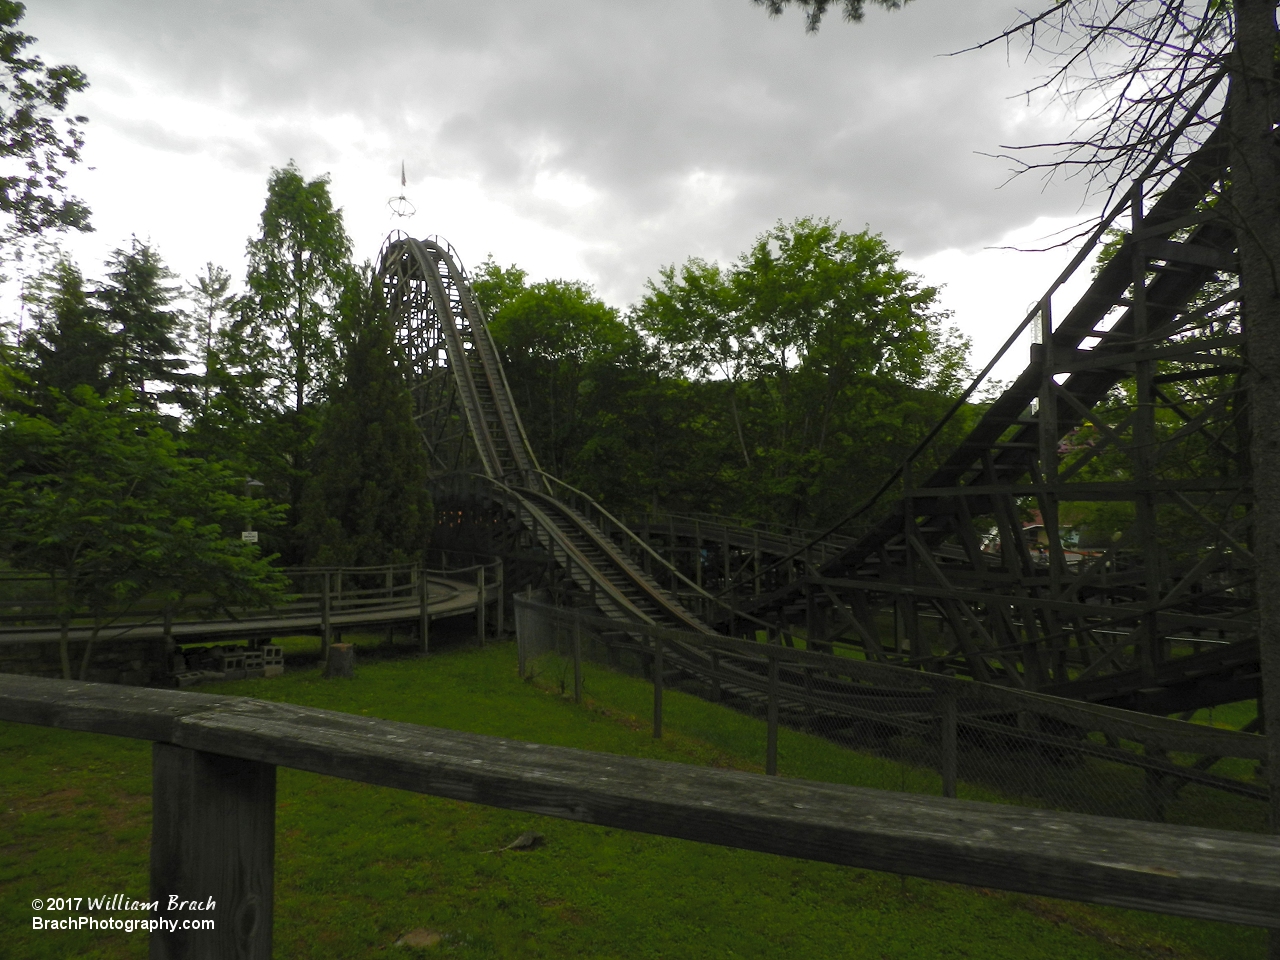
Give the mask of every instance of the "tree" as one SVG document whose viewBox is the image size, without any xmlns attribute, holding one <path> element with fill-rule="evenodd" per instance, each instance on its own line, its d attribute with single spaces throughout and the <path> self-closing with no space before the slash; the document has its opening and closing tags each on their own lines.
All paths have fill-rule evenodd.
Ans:
<svg viewBox="0 0 1280 960">
<path fill-rule="evenodd" d="M 219 360 L 215 355 L 216 336 L 233 310 L 237 298 L 229 293 L 231 277 L 226 269 L 207 261 L 203 274 L 198 275 L 194 284 L 189 285 L 188 293 L 195 305 L 192 331 L 200 357 L 202 368 L 200 379 L 200 407 L 202 411 L 208 408 L 211 390 L 215 381 Z"/>
<path fill-rule="evenodd" d="M 67 194 L 63 182 L 68 165 L 79 161 L 83 141 L 81 126 L 88 121 L 82 116 L 64 117 L 71 94 L 87 89 L 87 77 L 72 65 L 46 66 L 39 57 L 26 55 L 26 50 L 36 39 L 16 28 L 25 13 L 25 5 L 11 0 L 0 0 L 0 91 L 6 100 L 0 102 L 0 155 L 23 169 L 0 176 L 0 210 L 11 219 L 4 232 L 9 242 L 39 234 L 46 229 L 89 231 L 89 210 L 81 201 Z M 61 131 L 55 120 L 63 119 Z"/>
<path fill-rule="evenodd" d="M 126 394 L 100 398 L 83 385 L 59 401 L 53 417 L 21 410 L 19 404 L 7 403 L 0 417 L 0 549 L 16 567 L 47 573 L 51 580 L 61 632 L 60 647 L 64 679 L 72 678 L 67 639 L 72 618 L 89 614 L 97 629 L 148 596 L 163 603 L 167 623 L 175 606 L 194 591 L 206 595 L 211 606 L 267 604 L 281 598 L 286 582 L 254 545 L 242 543 L 235 533 L 246 519 L 265 527 L 279 522 L 280 508 L 242 496 L 242 478 L 225 465 L 183 456 L 179 444 L 150 411 L 137 408 Z M 85 649 L 80 675 L 84 679 L 91 650 Z"/>
<path fill-rule="evenodd" d="M 527 272 L 513 264 L 507 268 L 501 268 L 490 253 L 480 265 L 472 279 L 472 290 L 488 318 L 492 319 L 511 301 L 517 297 L 527 289 Z"/>
<path fill-rule="evenodd" d="M 28 368 L 38 400 L 47 413 L 53 411 L 55 395 L 68 396 L 75 387 L 83 385 L 103 394 L 108 386 L 107 363 L 114 345 L 101 312 L 92 304 L 81 273 L 70 261 L 64 259 L 57 262 L 49 273 L 41 278 L 34 304 L 35 327 L 23 339 L 21 346 L 27 357 Z"/>
<path fill-rule="evenodd" d="M 293 411 L 297 414 L 329 380 L 335 360 L 332 314 L 340 294 L 352 271 L 350 262 L 351 246 L 343 225 L 341 211 L 334 208 L 329 193 L 327 175 L 307 181 L 292 161 L 287 167 L 273 169 L 268 181 L 268 195 L 261 217 L 261 235 L 248 244 L 249 267 L 248 286 L 264 329 L 274 337 L 274 374 L 283 395 L 291 391 Z"/>
<path fill-rule="evenodd" d="M 363 283 L 350 285 L 342 302 L 346 343 L 340 383 L 334 388 L 325 411 L 312 460 L 313 472 L 302 501 L 301 528 L 310 563 L 363 566 L 419 561 L 431 528 L 431 497 L 427 486 L 428 458 L 413 417 L 411 396 L 395 359 L 397 349 L 393 327 L 375 302 L 367 273 Z"/>
<path fill-rule="evenodd" d="M 501 352 L 540 461 L 556 476 L 569 476 L 574 456 L 589 432 L 586 425 L 587 397 L 601 377 L 607 377 L 613 364 L 638 343 L 634 332 L 619 318 L 618 311 L 597 298 L 589 286 L 574 281 L 552 280 L 534 284 L 508 299 L 491 319 L 490 329 Z"/>
<path fill-rule="evenodd" d="M 118 388 L 128 388 L 140 401 L 153 405 L 185 401 L 190 378 L 184 372 L 189 363 L 181 356 L 185 329 L 185 318 L 180 311 L 168 309 L 178 296 L 177 286 L 167 283 L 175 278 L 151 245 L 134 237 L 128 249 L 116 248 L 109 257 L 106 281 L 93 293 L 113 334 L 114 346 L 110 361 L 111 383 Z"/>
<path fill-rule="evenodd" d="M 721 387 L 741 459 L 742 503 L 760 516 L 792 523 L 811 522 L 829 514 L 833 504 L 850 496 L 846 479 L 889 472 L 880 461 L 921 431 L 918 416 L 954 390 L 965 372 L 966 341 L 944 323 L 948 315 L 936 308 L 937 292 L 897 265 L 897 253 L 869 230 L 852 235 L 827 220 L 802 219 L 773 227 L 728 269 L 692 259 L 679 271 L 666 267 L 632 314 L 632 320 L 653 338 L 675 366 L 704 385 L 703 396 L 710 400 Z M 845 483 L 843 495 L 832 487 Z"/>
</svg>

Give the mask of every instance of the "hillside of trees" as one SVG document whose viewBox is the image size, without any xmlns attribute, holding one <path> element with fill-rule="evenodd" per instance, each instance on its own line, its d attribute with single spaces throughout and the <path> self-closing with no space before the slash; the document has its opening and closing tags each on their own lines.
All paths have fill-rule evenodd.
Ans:
<svg viewBox="0 0 1280 960">
<path fill-rule="evenodd" d="M 118 609 L 144 596 L 175 607 L 197 592 L 218 602 L 261 603 L 280 595 L 285 564 L 375 564 L 416 560 L 431 540 L 432 512 L 428 468 L 395 340 L 373 291 L 371 265 L 358 265 L 326 176 L 308 177 L 292 163 L 271 172 L 242 283 L 215 263 L 185 281 L 170 270 L 156 247 L 133 236 L 98 265 L 75 263 L 58 245 L 59 232 L 91 229 L 89 208 L 65 190 L 66 167 L 79 161 L 84 117 L 68 116 L 69 98 L 88 84 L 75 66 L 46 66 L 18 27 L 25 8 L 15 3 L 0 11 L 7 110 L 0 111 L 0 147 L 27 164 L 27 174 L 0 178 L 1 256 L 24 273 L 22 309 L 0 324 L 0 565 L 49 574 L 64 611 Z M 659 269 L 639 300 L 623 311 L 606 303 L 585 283 L 561 278 L 533 283 L 521 268 L 486 260 L 473 277 L 531 440 L 544 468 L 628 516 L 653 508 L 716 513 L 813 527 L 836 519 L 877 486 L 944 410 L 966 376 L 966 345 L 937 304 L 937 290 L 903 269 L 881 236 L 848 232 L 823 219 L 774 225 L 728 266 L 696 259 Z M 259 531 L 258 543 L 241 540 L 246 529 Z"/>
<path fill-rule="evenodd" d="M 966 344 L 936 305 L 937 290 L 898 266 L 896 253 L 871 232 L 851 234 L 822 219 L 776 225 L 727 267 L 695 259 L 660 270 L 639 301 L 623 311 L 604 303 L 589 286 L 571 279 L 530 282 L 524 270 L 486 260 L 474 275 L 474 290 L 488 316 L 532 443 L 544 468 L 630 516 L 653 507 L 718 513 L 813 527 L 837 518 L 876 487 L 947 406 L 966 376 Z M 8 326 L 3 346 L 3 480 L 7 499 L 5 548 L 16 565 L 32 558 L 23 538 L 39 525 L 31 489 L 59 490 L 37 447 L 95 422 L 104 435 L 164 435 L 165 455 L 219 476 L 232 501 L 225 534 L 252 517 L 261 532 L 260 553 L 282 563 L 383 563 L 416 559 L 430 538 L 431 508 L 426 464 L 391 330 L 373 297 L 370 265 L 358 266 L 324 176 L 308 179 L 292 164 L 271 172 L 258 233 L 248 241 L 248 270 L 238 294 L 228 271 L 213 264 L 184 284 L 166 267 L 160 251 L 135 238 L 111 254 L 96 280 L 67 258 L 57 258 L 28 290 L 29 319 Z M 76 469 L 105 470 L 110 455 L 86 452 Z"/>
</svg>

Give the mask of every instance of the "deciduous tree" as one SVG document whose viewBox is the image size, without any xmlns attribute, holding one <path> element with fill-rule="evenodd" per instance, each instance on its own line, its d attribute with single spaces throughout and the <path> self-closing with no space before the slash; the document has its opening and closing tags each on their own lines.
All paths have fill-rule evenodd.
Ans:
<svg viewBox="0 0 1280 960">
<path fill-rule="evenodd" d="M 268 195 L 261 217 L 261 233 L 248 244 L 249 267 L 248 286 L 264 330 L 274 337 L 275 375 L 283 403 L 291 400 L 295 414 L 327 384 L 337 358 L 333 322 L 337 300 L 351 273 L 351 245 L 344 228 L 341 212 L 333 207 L 327 175 L 307 181 L 293 162 L 272 171 L 268 181 Z"/>
<path fill-rule="evenodd" d="M 83 115 L 66 116 L 71 96 L 88 88 L 86 76 L 76 67 L 64 64 L 50 67 L 27 50 L 36 39 L 17 28 L 27 8 L 15 0 L 0 0 L 0 157 L 7 161 L 0 176 L 0 212 L 9 218 L 2 238 L 11 242 L 50 229 L 90 230 L 88 207 L 66 192 L 64 180 L 69 165 L 78 162 L 83 142 L 82 126 L 88 121 Z"/>
</svg>

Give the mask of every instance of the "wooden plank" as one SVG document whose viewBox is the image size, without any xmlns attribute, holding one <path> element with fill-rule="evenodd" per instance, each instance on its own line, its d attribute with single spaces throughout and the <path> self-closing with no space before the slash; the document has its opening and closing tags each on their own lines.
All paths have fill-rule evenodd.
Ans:
<svg viewBox="0 0 1280 960">
<path fill-rule="evenodd" d="M 242 698 L 6 676 L 0 678 L 0 719 L 164 741 L 178 746 L 444 797 L 590 823 L 807 859 L 1016 891 L 1280 929 L 1280 837 L 1110 819 L 810 782 L 527 743 Z"/>
<path fill-rule="evenodd" d="M 158 743 L 153 745 L 153 793 L 150 900 L 159 903 L 151 918 L 164 922 L 166 927 L 151 934 L 151 960 L 271 960 L 272 948 L 274 836 L 276 769 L 273 765 Z M 182 929 L 187 921 L 213 920 L 213 929 Z"/>
</svg>

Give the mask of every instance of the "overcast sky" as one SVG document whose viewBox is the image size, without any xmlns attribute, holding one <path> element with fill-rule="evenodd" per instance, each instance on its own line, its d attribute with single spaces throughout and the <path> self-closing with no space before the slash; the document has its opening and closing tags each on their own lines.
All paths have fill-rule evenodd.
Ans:
<svg viewBox="0 0 1280 960">
<path fill-rule="evenodd" d="M 1038 141 L 1062 131 L 1061 116 L 1018 97 L 1040 70 L 1017 50 L 944 55 L 997 33 L 1016 16 L 1015 0 L 915 0 L 899 13 L 871 9 L 861 25 L 831 17 L 817 35 L 806 35 L 798 11 L 773 20 L 749 0 L 346 0 L 31 0 L 25 24 L 47 62 L 72 62 L 87 73 L 92 87 L 73 106 L 89 117 L 85 163 L 72 178 L 73 189 L 92 206 L 96 234 L 69 242 L 86 273 L 96 275 L 104 253 L 135 235 L 152 241 L 172 267 L 188 279 L 209 259 L 243 276 L 245 243 L 257 226 L 269 170 L 294 159 L 308 177 L 328 172 L 360 258 L 372 258 L 390 229 L 445 236 L 471 266 L 489 254 L 534 276 L 584 279 L 619 308 L 633 302 L 660 267 L 696 256 L 727 261 L 778 220 L 820 215 L 881 233 L 928 282 L 946 284 L 943 299 L 975 342 L 979 365 L 1068 259 L 1066 253 L 1010 254 L 983 248 L 1034 241 L 1085 212 L 1080 184 L 1007 179 L 1008 163 L 983 156 L 1004 144 Z M 395 221 L 385 202 L 399 192 L 402 161 L 417 216 Z"/>
</svg>

